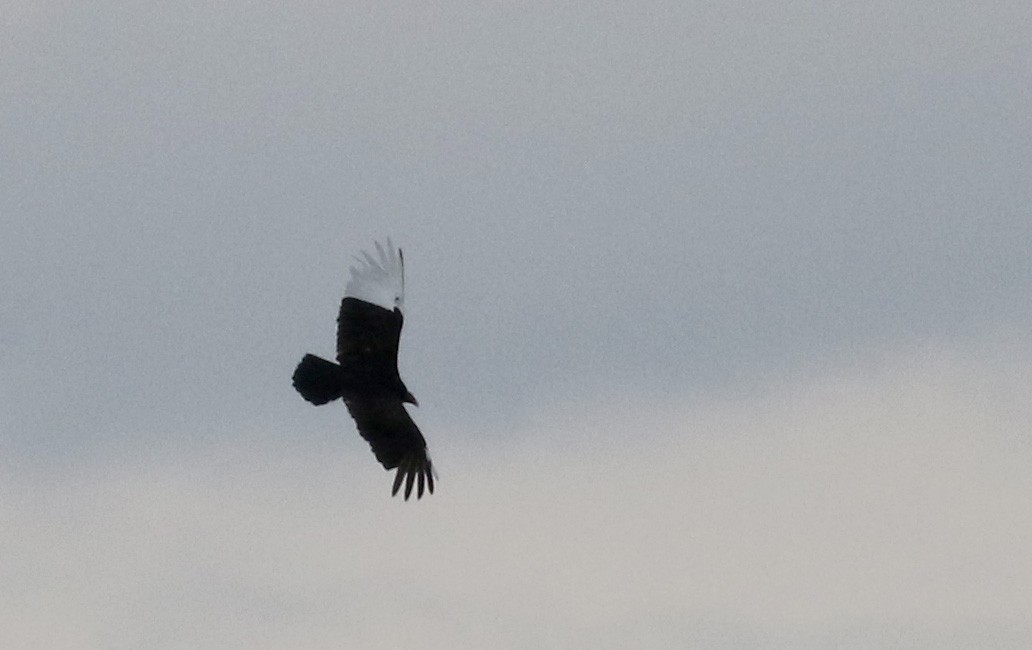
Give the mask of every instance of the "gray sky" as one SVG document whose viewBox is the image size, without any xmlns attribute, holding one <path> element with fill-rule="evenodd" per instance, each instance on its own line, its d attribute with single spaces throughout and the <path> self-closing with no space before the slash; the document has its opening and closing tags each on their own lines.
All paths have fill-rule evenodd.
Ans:
<svg viewBox="0 0 1032 650">
<path fill-rule="evenodd" d="M 63 648 L 466 647 L 624 648 L 1027 647 L 1032 641 L 1032 450 L 1027 423 L 1032 415 L 1032 117 L 1032 11 L 1026 3 L 874 2 L 855 7 L 798 3 L 155 3 L 0 2 L 0 441 L 1 447 L 0 646 Z M 400 364 L 441 477 L 437 494 L 416 504 L 388 499 L 389 482 L 339 405 L 314 410 L 291 390 L 289 376 L 303 352 L 332 355 L 336 310 L 351 255 L 388 235 L 406 249 L 408 295 Z"/>
</svg>

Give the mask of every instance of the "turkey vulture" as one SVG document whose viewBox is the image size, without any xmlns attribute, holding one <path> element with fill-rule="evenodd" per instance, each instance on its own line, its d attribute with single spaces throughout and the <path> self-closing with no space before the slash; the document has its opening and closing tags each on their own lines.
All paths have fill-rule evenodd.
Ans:
<svg viewBox="0 0 1032 650">
<path fill-rule="evenodd" d="M 421 498 L 425 490 L 434 493 L 434 474 L 424 438 L 406 410 L 404 403 L 419 404 L 401 380 L 397 367 L 398 346 L 403 322 L 404 277 L 402 250 L 394 248 L 388 238 L 386 249 L 376 242 L 377 258 L 364 251 L 356 266 L 352 266 L 337 320 L 337 364 L 309 353 L 305 355 L 293 374 L 293 385 L 305 400 L 317 406 L 342 398 L 361 435 L 370 445 L 377 459 L 386 470 L 397 469 L 391 496 L 397 494 L 404 480 L 405 486 L 404 498 L 408 500 L 416 482 L 417 498 Z"/>
</svg>

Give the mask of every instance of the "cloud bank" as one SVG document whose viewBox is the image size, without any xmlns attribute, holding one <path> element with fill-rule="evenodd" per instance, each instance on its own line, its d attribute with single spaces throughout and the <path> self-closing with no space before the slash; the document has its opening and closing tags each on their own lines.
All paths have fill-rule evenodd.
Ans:
<svg viewBox="0 0 1032 650">
<path fill-rule="evenodd" d="M 340 412 L 342 436 L 321 438 L 291 432 L 243 431 L 185 457 L 180 453 L 82 468 L 72 475 L 41 476 L 8 466 L 3 479 L 5 529 L 0 639 L 6 647 L 91 648 L 363 648 L 550 647 L 558 648 L 685 647 L 749 648 L 1026 647 L 1032 639 L 1032 521 L 1028 392 L 1032 382 L 1032 341 L 1008 334 L 989 344 L 931 345 L 883 356 L 880 360 L 772 382 L 746 398 L 696 397 L 680 402 L 627 397 L 606 402 L 553 405 L 499 448 L 470 450 L 459 443 L 469 436 L 428 432 L 442 475 L 438 494 L 417 504 L 388 499 L 389 484 Z"/>
</svg>

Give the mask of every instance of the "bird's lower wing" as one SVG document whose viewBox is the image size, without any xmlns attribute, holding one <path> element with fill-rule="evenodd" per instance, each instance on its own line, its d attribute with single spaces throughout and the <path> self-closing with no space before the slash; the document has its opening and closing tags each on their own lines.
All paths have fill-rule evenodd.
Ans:
<svg viewBox="0 0 1032 650">
<path fill-rule="evenodd" d="M 415 486 L 418 498 L 422 497 L 425 490 L 432 494 L 434 490 L 434 473 L 423 436 L 400 400 L 392 398 L 378 398 L 358 396 L 344 399 L 348 409 L 355 422 L 360 434 L 370 445 L 378 461 L 388 470 L 398 468 L 391 494 L 396 495 L 404 481 L 405 487 L 404 497 L 407 501 Z"/>
</svg>

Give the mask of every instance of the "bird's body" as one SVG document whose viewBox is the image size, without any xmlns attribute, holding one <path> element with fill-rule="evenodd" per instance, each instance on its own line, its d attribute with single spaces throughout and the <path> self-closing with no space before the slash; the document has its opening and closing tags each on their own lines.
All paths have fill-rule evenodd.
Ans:
<svg viewBox="0 0 1032 650">
<path fill-rule="evenodd" d="M 402 250 L 393 248 L 389 240 L 385 249 L 377 242 L 378 260 L 365 252 L 358 266 L 353 266 L 338 315 L 337 364 L 310 354 L 305 355 L 293 374 L 293 385 L 308 402 L 318 405 L 342 398 L 363 437 L 370 445 L 378 461 L 388 470 L 398 468 L 391 494 L 396 494 L 404 481 L 406 501 L 416 484 L 418 498 L 422 496 L 426 487 L 431 494 L 434 489 L 434 474 L 424 438 L 404 407 L 405 402 L 419 405 L 401 380 L 397 367 L 397 357 L 403 320 L 404 282 Z"/>
</svg>

